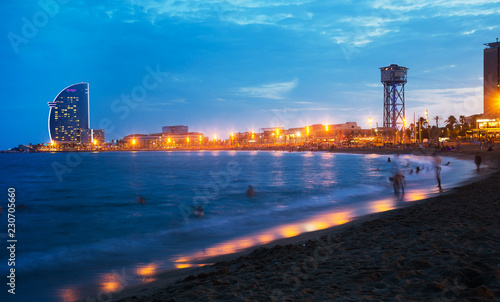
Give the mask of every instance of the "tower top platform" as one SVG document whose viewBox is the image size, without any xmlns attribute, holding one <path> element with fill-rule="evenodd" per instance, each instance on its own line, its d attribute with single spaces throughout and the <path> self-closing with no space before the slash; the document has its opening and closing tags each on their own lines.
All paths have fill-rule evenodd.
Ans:
<svg viewBox="0 0 500 302">
<path fill-rule="evenodd" d="M 489 43 L 485 43 L 484 45 L 489 47 L 490 48 L 500 48 L 500 43 L 498 37 L 496 42 Z"/>
</svg>

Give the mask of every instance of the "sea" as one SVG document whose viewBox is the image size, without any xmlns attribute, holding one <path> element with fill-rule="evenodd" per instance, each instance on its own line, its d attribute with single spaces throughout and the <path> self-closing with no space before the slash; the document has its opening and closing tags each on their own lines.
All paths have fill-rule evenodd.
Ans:
<svg viewBox="0 0 500 302">
<path fill-rule="evenodd" d="M 199 151 L 151 152 L 37 153 L 0 153 L 1 172 L 0 181 L 3 197 L 0 201 L 3 210 L 0 216 L 0 273 L 3 280 L 0 286 L 0 301 L 108 301 L 127 286 L 155 281 L 160 273 L 167 274 L 171 270 L 210 264 L 211 257 L 232 253 L 280 239 L 345 223 L 359 216 L 395 209 L 439 193 L 431 157 L 406 155 L 368 155 L 321 152 L 229 151 Z M 473 162 L 442 156 L 442 188 L 447 192 L 475 175 Z M 389 177 L 402 172 L 407 177 L 405 194 L 395 194 Z M 8 191 L 14 191 L 15 211 L 13 225 L 8 225 Z M 8 292 L 10 268 L 15 268 L 15 295 Z M 7 248 L 11 243 L 6 240 L 16 240 L 14 255 Z M 256 195 L 248 198 L 246 191 L 251 184 Z M 14 227 L 16 236 L 8 238 L 9 230 Z M 202 207 L 203 217 L 196 213 L 197 207 Z M 9 263 L 13 255 L 15 264 Z"/>
</svg>

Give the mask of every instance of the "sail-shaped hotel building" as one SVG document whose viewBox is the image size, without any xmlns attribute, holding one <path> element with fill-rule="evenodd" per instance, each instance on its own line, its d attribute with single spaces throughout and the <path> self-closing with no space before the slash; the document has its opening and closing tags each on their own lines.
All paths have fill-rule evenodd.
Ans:
<svg viewBox="0 0 500 302">
<path fill-rule="evenodd" d="M 67 87 L 62 90 L 53 101 L 48 103 L 50 107 L 48 125 L 50 138 L 52 142 L 59 143 L 90 143 L 93 139 L 93 130 L 89 128 L 90 123 L 89 112 L 89 83 L 79 83 Z"/>
</svg>

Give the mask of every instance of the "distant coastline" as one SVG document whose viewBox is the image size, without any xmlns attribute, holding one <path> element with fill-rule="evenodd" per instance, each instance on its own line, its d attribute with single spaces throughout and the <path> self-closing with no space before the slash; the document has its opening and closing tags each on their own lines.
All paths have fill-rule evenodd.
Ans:
<svg viewBox="0 0 500 302">
<path fill-rule="evenodd" d="M 167 152 L 182 152 L 191 151 L 195 152 L 204 151 L 269 151 L 292 152 L 306 152 L 310 151 L 314 152 L 319 151 L 336 153 L 383 154 L 413 154 L 415 155 L 442 151 L 447 154 L 458 154 L 465 151 L 472 150 L 482 150 L 486 151 L 479 142 L 445 142 L 438 146 L 434 145 L 414 143 L 415 144 L 405 144 L 378 146 L 361 146 L 357 145 L 335 146 L 326 146 L 309 144 L 301 145 L 276 145 L 244 146 L 239 147 L 229 146 L 221 146 L 197 148 L 196 147 L 188 148 L 157 148 L 153 149 L 147 148 L 138 148 L 132 149 L 128 148 L 120 149 L 105 148 L 77 150 L 73 149 L 55 150 L 41 150 L 39 149 L 23 151 L 0 150 L 0 153 L 66 153 L 70 152 L 83 153 L 118 152 L 142 152 L 146 151 Z"/>
</svg>

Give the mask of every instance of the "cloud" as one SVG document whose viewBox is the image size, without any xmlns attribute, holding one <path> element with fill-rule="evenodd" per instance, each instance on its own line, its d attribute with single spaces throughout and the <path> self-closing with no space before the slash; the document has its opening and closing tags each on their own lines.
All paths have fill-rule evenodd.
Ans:
<svg viewBox="0 0 500 302">
<path fill-rule="evenodd" d="M 483 86 L 478 86 L 476 87 L 466 87 L 443 89 L 425 89 L 408 91 L 406 99 L 407 115 L 408 117 L 410 113 L 416 112 L 416 114 L 422 116 L 425 114 L 425 110 L 429 110 L 429 113 L 432 117 L 438 115 L 444 117 L 461 114 L 466 115 L 478 114 L 483 112 Z M 412 104 L 419 104 L 413 108 Z"/>
<path fill-rule="evenodd" d="M 429 70 L 423 70 L 422 72 L 424 73 L 435 72 L 444 70 L 458 67 L 454 64 L 451 65 L 449 65 L 437 67 Z"/>
<path fill-rule="evenodd" d="M 437 1 L 433 0 L 422 0 L 417 2 L 413 1 L 378 0 L 373 2 L 372 7 L 375 8 L 382 8 L 396 11 L 407 12 L 421 10 L 425 8 L 431 8 L 435 9 L 444 8 L 455 8 L 461 6 L 473 6 L 471 5 L 479 6 L 483 5 L 490 4 L 500 3 L 500 0 L 441 0 Z"/>
<path fill-rule="evenodd" d="M 286 1 L 274 0 L 208 0 L 201 1 L 195 0 L 186 0 L 182 1 L 172 0 L 165 0 L 161 1 L 151 0 L 142 1 L 136 0 L 131 0 L 131 8 L 141 11 L 149 15 L 153 24 L 157 18 L 171 18 L 175 17 L 190 20 L 204 20 L 215 17 L 222 21 L 235 23 L 240 25 L 257 24 L 271 24 L 292 16 L 288 13 L 266 13 L 266 10 L 272 10 L 273 8 L 299 6 L 311 2 L 307 0 L 290 0 Z"/>
<path fill-rule="evenodd" d="M 295 79 L 289 82 L 277 83 L 267 84 L 259 86 L 247 87 L 243 87 L 238 90 L 240 94 L 245 96 L 258 98 L 279 99 L 285 99 L 285 95 L 296 87 L 298 86 L 299 80 Z"/>
<path fill-rule="evenodd" d="M 291 111 L 332 111 L 343 110 L 341 109 L 336 108 L 318 107 L 311 107 L 307 108 L 307 107 L 305 108 L 286 108 L 286 110 Z M 271 109 L 269 110 L 262 110 L 265 111 L 277 112 L 281 112 L 284 110 L 282 109 Z"/>
<path fill-rule="evenodd" d="M 225 21 L 229 21 L 235 23 L 239 25 L 260 24 L 266 24 L 270 25 L 275 24 L 280 21 L 290 18 L 293 18 L 293 15 L 289 14 L 275 14 L 270 16 L 266 15 L 247 16 L 235 17 L 227 17 L 226 16 Z"/>
<path fill-rule="evenodd" d="M 498 28 L 498 26 L 489 26 L 487 27 L 482 27 L 473 29 L 463 32 L 462 33 L 462 34 L 467 35 L 473 34 L 477 32 L 478 31 L 486 30 L 490 31 L 494 29 Z"/>
</svg>

